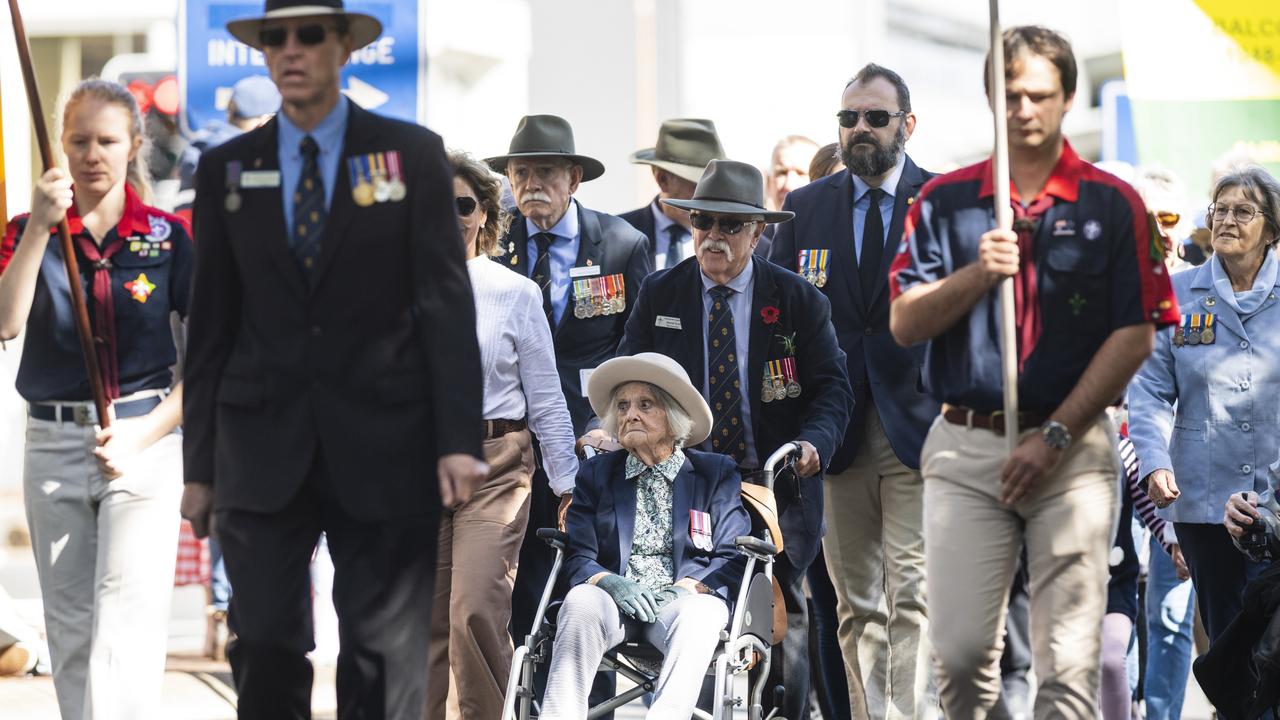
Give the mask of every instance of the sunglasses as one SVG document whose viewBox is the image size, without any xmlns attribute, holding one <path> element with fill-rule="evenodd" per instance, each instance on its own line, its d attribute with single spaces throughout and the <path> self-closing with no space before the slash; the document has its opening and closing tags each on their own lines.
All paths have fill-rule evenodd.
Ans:
<svg viewBox="0 0 1280 720">
<path fill-rule="evenodd" d="M 905 111 L 890 112 L 885 110 L 871 110 L 864 113 L 854 110 L 842 110 L 836 113 L 840 126 L 846 128 L 853 128 L 857 126 L 860 116 L 865 118 L 868 125 L 873 128 L 882 128 L 887 126 L 891 118 L 905 116 Z"/>
<path fill-rule="evenodd" d="M 478 204 L 475 198 L 467 196 L 460 196 L 455 198 L 458 215 L 462 217 L 470 216 L 476 209 Z"/>
<path fill-rule="evenodd" d="M 704 232 L 709 231 L 718 224 L 721 232 L 727 235 L 738 234 L 745 226 L 755 224 L 755 220 L 748 220 L 738 217 L 722 216 L 717 218 L 715 215 L 691 214 L 691 223 L 694 228 Z"/>
<path fill-rule="evenodd" d="M 1155 213 L 1158 223 L 1165 228 L 1171 228 L 1175 226 L 1180 222 L 1181 216 L 1178 212 L 1158 212 Z"/>
<path fill-rule="evenodd" d="M 300 44 L 307 46 L 314 46 L 323 42 L 330 28 L 320 23 L 299 25 L 294 31 L 294 34 Z M 282 47 L 286 44 L 289 34 L 288 28 L 283 27 L 262 28 L 259 32 L 259 41 L 263 47 L 277 48 Z"/>
</svg>

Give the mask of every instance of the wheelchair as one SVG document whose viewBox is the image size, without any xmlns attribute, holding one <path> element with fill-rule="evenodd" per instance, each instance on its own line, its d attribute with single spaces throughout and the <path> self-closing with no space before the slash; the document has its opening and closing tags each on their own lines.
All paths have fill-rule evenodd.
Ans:
<svg viewBox="0 0 1280 720">
<path fill-rule="evenodd" d="M 713 713 L 695 708 L 693 717 L 699 720 L 732 720 L 735 709 L 745 706 L 748 720 L 786 720 L 773 714 L 764 717 L 762 699 L 768 675 L 771 646 L 781 641 L 786 625 L 780 590 L 773 578 L 772 563 L 783 547 L 772 486 L 778 473 L 790 470 L 800 452 L 796 443 L 786 443 L 770 456 L 753 484 L 743 482 L 742 498 L 752 522 L 752 534 L 735 538 L 735 544 L 747 562 L 728 627 L 720 632 L 720 642 L 706 675 L 714 677 Z M 535 628 L 514 653 L 505 694 L 502 720 L 537 720 L 540 714 L 533 677 L 540 666 L 550 663 L 555 637 L 555 613 L 560 603 L 551 601 L 569 537 L 559 529 L 541 528 L 535 534 L 555 550 L 553 566 L 537 607 Z M 664 660 L 661 652 L 646 642 L 627 641 L 604 654 L 599 671 L 612 671 L 631 680 L 635 686 L 589 709 L 587 719 L 592 720 L 615 710 L 655 689 L 658 675 L 650 670 Z M 753 669 L 758 671 L 746 698 L 736 696 L 734 677 Z"/>
</svg>

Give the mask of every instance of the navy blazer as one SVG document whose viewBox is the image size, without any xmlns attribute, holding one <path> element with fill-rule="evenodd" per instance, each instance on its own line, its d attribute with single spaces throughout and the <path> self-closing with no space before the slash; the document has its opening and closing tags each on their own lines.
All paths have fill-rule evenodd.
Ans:
<svg viewBox="0 0 1280 720">
<path fill-rule="evenodd" d="M 623 313 L 579 319 L 573 313 L 572 286 L 566 309 L 552 333 L 558 373 L 576 434 L 581 436 L 592 413 L 581 382 L 581 371 L 591 370 L 614 356 L 643 279 L 652 271 L 652 255 L 647 238 L 618 217 L 587 209 L 577 202 L 580 233 L 578 255 L 573 267 L 600 266 L 600 276 L 623 274 L 626 304 Z M 514 210 L 509 233 L 499 242 L 504 254 L 493 258 L 497 262 L 528 278 L 531 259 L 527 257 L 528 235 L 525 216 Z"/>
<path fill-rule="evenodd" d="M 687 577 L 699 580 L 732 606 L 745 569 L 745 559 L 735 546 L 735 538 L 751 533 L 751 523 L 740 497 L 741 478 L 731 459 L 722 455 L 685 449 L 686 460 L 674 480 L 672 512 L 674 581 Z M 624 575 L 632 546 L 636 508 L 636 483 L 625 478 L 625 463 L 628 453 L 620 451 L 591 458 L 580 465 L 572 502 L 566 516 L 566 529 L 569 540 L 564 567 L 569 587 L 585 582 L 600 572 Z M 710 514 L 714 549 L 706 552 L 693 546 L 690 536 L 690 510 L 699 510 Z"/>
<path fill-rule="evenodd" d="M 850 173 L 844 170 L 789 193 L 782 209 L 797 213 L 793 220 L 778 226 L 770 256 L 772 262 L 797 271 L 799 250 L 829 248 L 828 280 L 821 290 L 832 304 L 832 321 L 842 349 L 847 353 L 847 370 L 856 402 L 845 435 L 830 463 L 830 472 L 842 472 L 853 463 L 862 444 L 869 392 L 898 460 L 910 468 L 917 469 L 923 440 L 940 409 L 939 403 L 924 392 L 922 378 L 925 344 L 902 349 L 889 332 L 889 295 L 887 277 L 909 208 L 925 182 L 932 176 L 907 157 L 895 193 L 895 205 L 871 303 L 865 304 L 854 245 L 853 210 L 853 185 Z"/>
<path fill-rule="evenodd" d="M 784 443 L 803 439 L 814 445 L 825 468 L 830 461 L 847 425 L 853 399 L 845 369 L 844 352 L 840 349 L 830 319 L 830 302 L 799 276 L 758 257 L 754 257 L 753 298 L 747 372 L 753 436 L 760 462 Z M 699 387 L 704 376 L 705 348 L 701 269 L 694 257 L 672 268 L 656 272 L 645 281 L 619 350 L 620 356 L 650 351 L 662 353 L 677 360 Z M 778 487 L 776 494 L 786 553 L 796 567 L 805 567 L 816 555 L 822 532 L 823 510 L 822 474 L 798 480 L 796 487 Z M 762 376 L 767 361 L 788 356 L 782 339 L 795 335 L 795 357 L 802 393 L 798 398 L 761 403 Z M 771 305 L 779 311 L 776 323 L 766 324 L 761 310 Z M 657 316 L 679 318 L 679 328 L 669 321 L 658 327 Z"/>
</svg>

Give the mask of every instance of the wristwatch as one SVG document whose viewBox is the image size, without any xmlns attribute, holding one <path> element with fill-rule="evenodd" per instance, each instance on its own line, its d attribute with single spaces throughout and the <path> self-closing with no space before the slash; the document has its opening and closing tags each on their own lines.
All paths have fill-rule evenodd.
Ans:
<svg viewBox="0 0 1280 720">
<path fill-rule="evenodd" d="M 1072 437 L 1065 425 L 1057 421 L 1049 420 L 1041 426 L 1041 432 L 1044 443 L 1050 448 L 1061 451 L 1066 450 L 1072 442 Z"/>
</svg>

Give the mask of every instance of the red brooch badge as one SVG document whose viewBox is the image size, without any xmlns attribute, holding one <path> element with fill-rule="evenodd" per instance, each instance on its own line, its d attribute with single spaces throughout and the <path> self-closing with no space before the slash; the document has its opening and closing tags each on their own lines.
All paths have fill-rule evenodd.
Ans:
<svg viewBox="0 0 1280 720">
<path fill-rule="evenodd" d="M 761 309 L 761 317 L 763 322 L 767 325 L 771 325 L 777 323 L 780 316 L 780 310 L 774 306 L 766 306 Z"/>
</svg>

